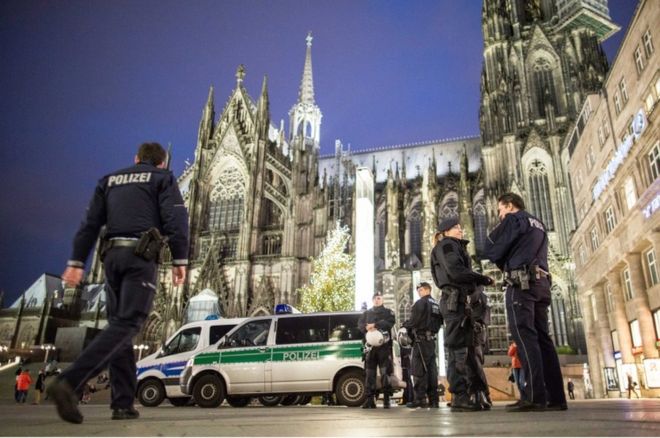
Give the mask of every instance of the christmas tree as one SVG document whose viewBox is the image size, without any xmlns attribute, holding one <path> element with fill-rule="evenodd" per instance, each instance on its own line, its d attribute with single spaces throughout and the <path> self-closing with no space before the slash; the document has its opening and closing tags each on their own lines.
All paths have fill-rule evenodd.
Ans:
<svg viewBox="0 0 660 438">
<path fill-rule="evenodd" d="M 341 227 L 339 225 L 329 233 L 326 244 L 320 255 L 312 263 L 312 270 L 309 283 L 297 290 L 299 297 L 298 306 L 301 311 L 307 313 L 325 311 L 346 311 L 353 310 L 355 282 L 355 261 L 353 256 L 344 252 L 350 237 L 348 226 Z"/>
</svg>

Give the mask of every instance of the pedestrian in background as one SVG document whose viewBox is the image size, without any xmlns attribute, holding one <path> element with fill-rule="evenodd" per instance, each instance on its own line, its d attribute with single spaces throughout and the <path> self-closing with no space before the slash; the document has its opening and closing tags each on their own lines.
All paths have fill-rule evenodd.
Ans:
<svg viewBox="0 0 660 438">
<path fill-rule="evenodd" d="M 518 354 L 517 346 L 515 342 L 511 342 L 507 353 L 511 358 L 511 369 L 514 381 L 519 391 L 521 397 L 518 401 L 518 405 L 522 397 L 523 389 L 525 385 L 524 376 L 524 371 L 521 364 Z"/>
<path fill-rule="evenodd" d="M 18 377 L 17 383 L 18 397 L 17 403 L 25 403 L 32 380 L 29 369 L 24 369 Z"/>
<path fill-rule="evenodd" d="M 44 369 L 40 369 L 35 383 L 35 395 L 34 399 L 33 404 L 40 404 L 41 400 L 41 396 L 45 389 L 45 374 Z"/>
<path fill-rule="evenodd" d="M 47 393 L 56 405 L 59 416 L 67 422 L 81 423 L 83 418 L 77 404 L 88 380 L 107 368 L 110 376 L 112 420 L 126 420 L 139 418 L 139 412 L 133 407 L 137 384 L 135 359 L 132 340 L 140 331 L 152 307 L 156 288 L 160 252 L 167 241 L 172 257 L 172 282 L 175 287 L 184 283 L 188 261 L 188 215 L 174 175 L 167 168 L 167 153 L 159 143 L 143 143 L 134 158 L 135 165 L 104 176 L 98 183 L 84 219 L 74 239 L 72 255 L 62 276 L 63 282 L 69 287 L 77 287 L 81 282 L 86 261 L 95 244 L 103 226 L 105 226 L 101 253 L 106 281 L 105 287 L 108 324 L 69 368 L 63 371 L 48 388 Z"/>
<path fill-rule="evenodd" d="M 574 384 L 570 378 L 569 377 L 567 384 L 567 388 L 569 396 L 570 399 L 573 400 L 575 399 L 574 390 Z"/>
</svg>

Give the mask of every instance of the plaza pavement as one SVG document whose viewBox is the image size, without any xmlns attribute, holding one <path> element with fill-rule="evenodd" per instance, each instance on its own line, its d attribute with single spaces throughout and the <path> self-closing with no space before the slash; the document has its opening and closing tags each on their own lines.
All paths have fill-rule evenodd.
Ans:
<svg viewBox="0 0 660 438">
<path fill-rule="evenodd" d="M 166 402 L 157 408 L 145 408 L 138 405 L 141 415 L 140 420 L 112 421 L 107 404 L 93 404 L 80 406 L 85 418 L 83 425 L 75 425 L 63 422 L 57 416 L 54 406 L 47 402 L 41 405 L 23 405 L 2 401 L 0 408 L 0 436 L 379 436 L 445 436 L 449 435 L 514 436 L 660 436 L 660 400 L 618 400 L 571 401 L 567 412 L 507 413 L 499 401 L 491 412 L 453 413 L 446 407 L 434 410 L 413 410 L 398 406 L 391 409 L 364 410 L 357 408 L 318 406 L 274 407 L 251 406 L 244 408 L 232 408 L 225 405 L 214 409 L 204 409 L 197 407 L 173 407 Z"/>
</svg>

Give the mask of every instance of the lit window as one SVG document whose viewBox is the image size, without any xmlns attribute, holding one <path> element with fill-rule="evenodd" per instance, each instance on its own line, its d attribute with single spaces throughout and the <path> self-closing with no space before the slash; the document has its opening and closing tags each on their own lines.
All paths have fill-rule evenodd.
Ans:
<svg viewBox="0 0 660 438">
<path fill-rule="evenodd" d="M 643 36 L 642 41 L 643 39 L 644 47 L 647 58 L 654 52 L 654 48 L 651 35 L 650 30 L 647 30 Z"/>
<path fill-rule="evenodd" d="M 627 268 L 625 269 L 624 269 L 622 274 L 624 286 L 624 295 L 627 302 L 633 298 L 633 290 L 631 280 L 630 272 L 628 268 Z"/>
<path fill-rule="evenodd" d="M 648 154 L 649 163 L 651 175 L 653 180 L 657 179 L 660 175 L 660 142 L 656 142 L 656 143 L 652 149 Z"/>
<path fill-rule="evenodd" d="M 649 275 L 650 287 L 654 286 L 659 283 L 655 251 L 652 249 L 645 253 Z"/>
<path fill-rule="evenodd" d="M 639 73 L 641 73 L 645 66 L 644 61 L 644 57 L 643 57 L 641 48 L 639 46 L 635 49 L 634 54 L 634 58 L 638 74 Z"/>
<path fill-rule="evenodd" d="M 641 347 L 642 345 L 642 338 L 638 320 L 634 320 L 630 322 L 630 327 L 632 338 L 633 347 Z"/>
<path fill-rule="evenodd" d="M 593 227 L 591 231 L 591 242 L 592 250 L 594 251 L 598 248 L 599 244 L 599 239 L 598 232 L 596 227 Z"/>
<path fill-rule="evenodd" d="M 614 103 L 615 109 L 617 116 L 621 111 L 621 103 L 619 94 L 617 91 L 614 96 Z"/>
<path fill-rule="evenodd" d="M 619 84 L 619 87 L 620 89 L 623 102 L 624 103 L 626 103 L 628 100 L 629 99 L 626 86 L 625 79 L 622 79 Z"/>
<path fill-rule="evenodd" d="M 608 207 L 605 213 L 606 218 L 607 232 L 610 234 L 616 225 L 616 219 L 613 207 L 611 206 L 609 207 Z"/>
<path fill-rule="evenodd" d="M 631 176 L 626 179 L 624 186 L 625 197 L 628 210 L 632 209 L 636 202 L 637 201 L 634 180 L 632 176 Z"/>
</svg>

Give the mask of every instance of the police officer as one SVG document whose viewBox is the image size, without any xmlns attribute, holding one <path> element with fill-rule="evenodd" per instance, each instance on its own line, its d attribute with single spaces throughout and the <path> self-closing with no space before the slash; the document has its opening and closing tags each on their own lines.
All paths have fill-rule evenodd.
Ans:
<svg viewBox="0 0 660 438">
<path fill-rule="evenodd" d="M 414 378 L 414 390 L 415 400 L 407 406 L 413 408 L 424 408 L 428 406 L 426 401 L 427 397 L 431 407 L 438 407 L 439 400 L 437 388 L 438 373 L 436 356 L 437 333 L 442 325 L 442 318 L 439 303 L 431 297 L 431 285 L 426 282 L 422 282 L 417 285 L 417 291 L 420 298 L 412 307 L 410 319 L 404 322 L 403 326 L 412 334 L 413 342 L 411 373 Z"/>
<path fill-rule="evenodd" d="M 373 296 L 373 307 L 363 313 L 358 322 L 358 328 L 366 336 L 365 351 L 365 367 L 366 373 L 365 382 L 367 397 L 362 407 L 365 409 L 376 408 L 375 401 L 378 395 L 376 382 L 377 368 L 381 371 L 381 382 L 384 398 L 384 408 L 389 409 L 392 389 L 389 377 L 393 372 L 391 331 L 395 323 L 395 315 L 392 310 L 384 307 L 382 293 L 377 290 Z M 382 345 L 370 345 L 369 340 L 373 334 L 376 339 L 382 337 Z"/>
<path fill-rule="evenodd" d="M 520 359 L 526 376 L 527 384 L 519 402 L 506 408 L 511 411 L 566 410 L 567 407 L 559 361 L 548 327 L 548 308 L 551 302 L 550 288 L 551 278 L 548 272 L 548 240 L 546 228 L 540 220 L 527 212 L 522 197 L 513 193 L 505 193 L 498 198 L 498 212 L 501 223 L 490 233 L 485 249 L 485 255 L 504 272 L 507 285 L 505 301 L 510 332 L 517 345 Z"/>
<path fill-rule="evenodd" d="M 470 400 L 469 390 L 473 379 L 471 370 L 468 366 L 468 349 L 473 343 L 473 327 L 469 304 L 469 298 L 476 290 L 479 285 L 489 285 L 494 282 L 491 278 L 472 271 L 470 258 L 466 248 L 468 241 L 463 239 L 463 231 L 457 218 L 449 218 L 442 221 L 438 230 L 445 236 L 433 247 L 431 258 L 431 270 L 435 283 L 442 291 L 440 306 L 445 325 L 445 346 L 448 354 L 447 363 L 447 370 L 449 385 L 449 391 L 453 393 L 451 405 L 452 411 L 470 411 L 479 410 L 480 406 Z"/>
<path fill-rule="evenodd" d="M 140 413 L 132 407 L 136 389 L 136 368 L 132 340 L 139 332 L 150 311 L 156 290 L 158 254 L 162 243 L 158 231 L 166 236 L 172 256 L 172 278 L 175 285 L 181 285 L 186 277 L 188 244 L 188 215 L 174 176 L 166 167 L 167 153 L 159 143 L 143 143 L 135 158 L 135 165 L 104 176 L 98 183 L 84 219 L 74 239 L 72 255 L 62 276 L 62 281 L 70 287 L 79 285 L 83 277 L 85 262 L 94 245 L 102 227 L 106 226 L 103 255 L 106 283 L 105 287 L 108 325 L 81 354 L 73 364 L 61 374 L 49 388 L 48 395 L 55 402 L 58 413 L 63 420 L 73 423 L 82 423 L 83 417 L 77 407 L 77 402 L 87 381 L 107 367 L 110 373 L 112 420 L 137 419 Z"/>
<path fill-rule="evenodd" d="M 490 308 L 488 304 L 487 297 L 483 290 L 483 287 L 478 287 L 473 294 L 469 295 L 469 304 L 471 314 L 472 342 L 468 347 L 467 365 L 470 369 L 471 380 L 468 391 L 473 401 L 484 410 L 489 410 L 492 406 L 487 378 L 483 369 L 484 359 L 484 352 L 486 347 L 487 335 L 487 328 L 490 323 Z"/>
</svg>

